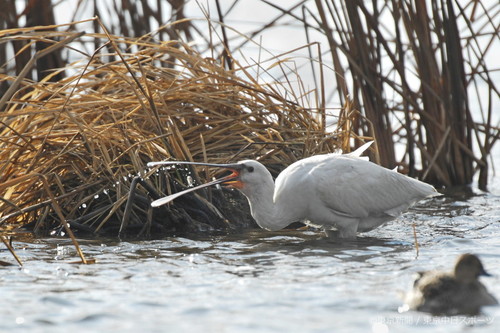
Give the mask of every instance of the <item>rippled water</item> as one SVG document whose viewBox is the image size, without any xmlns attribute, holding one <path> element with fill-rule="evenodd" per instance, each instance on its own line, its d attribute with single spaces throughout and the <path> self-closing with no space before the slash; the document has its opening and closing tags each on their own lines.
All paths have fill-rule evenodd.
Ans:
<svg viewBox="0 0 500 333">
<path fill-rule="evenodd" d="M 327 239 L 320 233 L 288 230 L 274 233 L 256 230 L 241 235 L 200 239 L 174 238 L 143 242 L 82 241 L 82 251 L 99 262 L 94 265 L 70 264 L 76 259 L 73 247 L 66 239 L 37 239 L 13 243 L 24 264 L 22 269 L 13 266 L 0 268 L 0 332 L 15 329 L 25 332 L 102 332 L 114 330 L 124 332 L 377 332 L 465 331 L 500 332 L 500 307 L 485 308 L 483 316 L 470 318 L 458 317 L 434 317 L 413 312 L 397 313 L 401 303 L 398 293 L 411 285 L 412 272 L 432 268 L 449 269 L 459 253 L 470 252 L 478 254 L 493 277 L 481 279 L 493 294 L 500 298 L 500 195 L 497 181 L 492 187 L 492 193 L 479 193 L 469 198 L 437 198 L 407 213 L 397 220 L 351 241 L 338 242 Z M 417 258 L 411 225 L 415 221 L 421 251 Z M 9 253 L 1 248 L 0 260 L 13 261 Z"/>
</svg>

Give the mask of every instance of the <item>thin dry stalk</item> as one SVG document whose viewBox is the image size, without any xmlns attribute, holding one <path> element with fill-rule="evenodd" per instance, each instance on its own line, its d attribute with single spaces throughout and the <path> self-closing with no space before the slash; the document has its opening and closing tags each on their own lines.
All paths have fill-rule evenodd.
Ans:
<svg viewBox="0 0 500 333">
<path fill-rule="evenodd" d="M 11 238 L 9 239 L 6 237 L 2 235 L 1 234 L 0 238 L 6 247 L 12 255 L 18 264 L 18 265 L 22 267 L 23 266 L 22 262 L 15 252 L 14 249 L 11 244 Z"/>
</svg>

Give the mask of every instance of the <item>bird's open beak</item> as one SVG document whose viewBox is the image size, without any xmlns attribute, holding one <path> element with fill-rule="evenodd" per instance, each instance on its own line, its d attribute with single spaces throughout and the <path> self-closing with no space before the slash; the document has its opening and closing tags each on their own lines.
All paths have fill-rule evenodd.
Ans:
<svg viewBox="0 0 500 333">
<path fill-rule="evenodd" d="M 237 188 L 241 188 L 242 184 L 239 178 L 240 176 L 240 172 L 242 168 L 242 164 L 216 164 L 195 162 L 173 161 L 163 161 L 159 162 L 151 162 L 147 164 L 148 167 L 152 167 L 170 165 L 176 165 L 180 164 L 187 165 L 194 165 L 214 167 L 222 168 L 230 170 L 231 174 L 207 183 L 191 188 L 182 191 L 153 201 L 151 204 L 152 207 L 158 207 L 168 203 L 179 197 L 183 195 L 200 189 L 219 184 L 232 186 Z"/>
</svg>

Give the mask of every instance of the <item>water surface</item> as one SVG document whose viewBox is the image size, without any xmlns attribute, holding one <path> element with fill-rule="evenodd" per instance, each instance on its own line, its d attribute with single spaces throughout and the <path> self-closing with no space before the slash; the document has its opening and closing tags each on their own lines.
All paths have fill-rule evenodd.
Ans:
<svg viewBox="0 0 500 333">
<path fill-rule="evenodd" d="M 18 330 L 24 332 L 234 332 L 464 332 L 500 332 L 500 307 L 485 308 L 481 317 L 434 317 L 413 312 L 398 313 L 401 302 L 398 294 L 411 285 L 413 272 L 429 269 L 449 269 L 458 255 L 465 252 L 477 253 L 492 276 L 481 280 L 496 297 L 500 299 L 500 181 L 497 176 L 490 185 L 491 193 L 476 191 L 472 197 L 464 193 L 454 193 L 452 197 L 440 197 L 424 202 L 396 220 L 351 241 L 328 240 L 321 232 L 286 230 L 275 232 L 252 230 L 238 235 L 197 238 L 190 239 L 177 237 L 151 241 L 129 242 L 113 240 L 80 240 L 85 255 L 97 259 L 96 265 L 70 264 L 77 259 L 71 242 L 63 238 L 18 240 L 13 244 L 24 265 L 23 269 L 15 266 L 0 267 L 0 331 Z M 13 258 L 0 243 L 0 260 L 14 262 Z M 415 222 L 420 247 L 417 257 L 412 227 Z"/>
</svg>

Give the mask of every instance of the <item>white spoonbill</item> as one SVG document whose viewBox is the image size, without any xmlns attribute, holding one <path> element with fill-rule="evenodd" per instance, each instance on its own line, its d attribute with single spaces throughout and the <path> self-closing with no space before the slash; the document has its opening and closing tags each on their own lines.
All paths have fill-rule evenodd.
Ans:
<svg viewBox="0 0 500 333">
<path fill-rule="evenodd" d="M 200 165 L 224 168 L 233 171 L 230 175 L 199 186 L 188 189 L 154 201 L 150 205 L 157 207 L 167 203 L 182 195 L 198 189 L 217 184 L 229 185 L 241 191 L 248 199 L 253 217 L 259 226 L 268 230 L 279 230 L 294 222 L 301 221 L 309 225 L 323 228 L 329 236 L 346 238 L 355 237 L 356 233 L 369 231 L 397 217 L 410 206 L 424 198 L 439 195 L 433 186 L 377 165 L 360 156 L 369 146 L 371 142 L 348 154 L 339 154 L 335 153 L 312 156 L 295 162 L 282 171 L 274 182 L 271 174 L 264 165 L 254 160 L 246 160 L 231 164 L 218 164 L 187 162 L 175 162 L 169 161 L 148 163 L 149 167 L 178 164 Z"/>
</svg>

